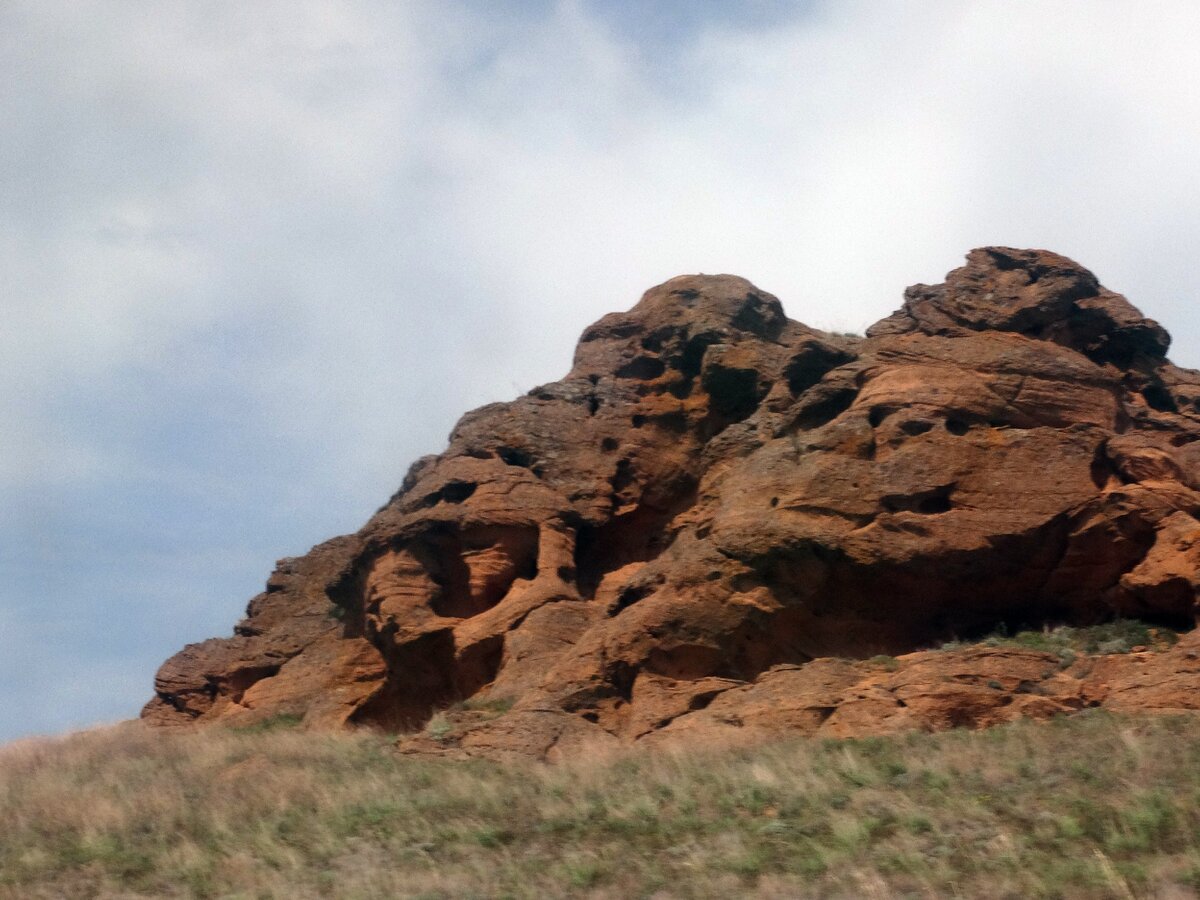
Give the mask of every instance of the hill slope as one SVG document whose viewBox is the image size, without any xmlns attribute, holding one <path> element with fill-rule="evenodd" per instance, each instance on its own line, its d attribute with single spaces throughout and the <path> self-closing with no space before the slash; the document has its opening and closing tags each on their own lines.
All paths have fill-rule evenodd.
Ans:
<svg viewBox="0 0 1200 900">
<path fill-rule="evenodd" d="M 387 737 L 369 732 L 302 734 L 280 726 L 170 734 L 133 726 L 0 750 L 0 898 L 121 897 L 437 898 L 574 896 L 602 898 L 820 897 L 1107 898 L 1153 897 L 1176 900 L 1200 896 L 1200 725 L 1195 718 L 1125 718 L 1094 712 L 1045 724 L 1019 723 L 979 732 L 766 744 L 747 751 L 706 750 L 584 758 L 557 766 L 415 759 L 395 754 Z"/>
</svg>

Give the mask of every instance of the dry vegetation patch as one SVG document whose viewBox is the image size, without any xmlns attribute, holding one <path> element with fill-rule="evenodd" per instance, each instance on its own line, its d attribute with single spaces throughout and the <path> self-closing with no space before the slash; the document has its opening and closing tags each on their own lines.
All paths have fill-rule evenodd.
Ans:
<svg viewBox="0 0 1200 900">
<path fill-rule="evenodd" d="M 1023 723 L 984 731 L 778 744 L 751 750 L 697 749 L 690 753 L 637 753 L 555 767 L 421 760 L 397 755 L 385 734 L 307 734 L 283 720 L 255 730 L 162 734 L 131 725 L 0 749 L 0 897 L 531 897 L 564 896 L 689 898 L 720 896 L 1191 897 L 1200 885 L 1200 722 L 1192 718 L 1122 718 L 1098 712 L 1042 725 Z"/>
<path fill-rule="evenodd" d="M 1009 646 L 1054 653 L 1067 664 L 1080 654 L 1107 655 L 1127 653 L 1137 650 L 1163 651 L 1172 648 L 1179 640 L 1179 633 L 1170 628 L 1158 627 L 1133 619 L 1117 619 L 1111 622 L 1088 626 L 1073 627 L 1067 625 L 1021 630 L 1010 633 L 1002 628 L 976 641 L 954 641 L 942 644 L 939 649 L 951 650 L 974 646 L 996 647 Z"/>
</svg>

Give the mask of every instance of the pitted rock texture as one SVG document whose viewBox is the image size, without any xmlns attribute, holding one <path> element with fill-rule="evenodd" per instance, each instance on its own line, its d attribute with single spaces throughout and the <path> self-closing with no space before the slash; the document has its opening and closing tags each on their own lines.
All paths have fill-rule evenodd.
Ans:
<svg viewBox="0 0 1200 900">
<path fill-rule="evenodd" d="M 777 298 L 734 276 L 682 276 L 650 290 L 630 312 L 607 315 L 583 333 L 570 375 L 514 401 L 482 407 L 459 421 L 445 453 L 417 461 L 397 494 L 358 532 L 281 563 L 232 637 L 192 645 L 164 664 L 144 717 L 156 724 L 248 723 L 285 712 L 316 728 L 357 724 L 412 731 L 409 750 L 555 758 L 587 745 L 786 733 L 857 734 L 990 723 L 1102 705 L 1171 710 L 1200 708 L 1200 641 L 1194 631 L 1200 582 L 1200 374 L 1167 361 L 1168 334 L 1076 263 L 1047 251 L 983 248 L 939 285 L 909 287 L 902 309 L 857 338 L 824 333 L 787 319 Z M 1095 624 L 1120 616 L 1189 632 L 1172 650 L 1084 660 L 1064 671 L 1051 656 L 1021 650 L 929 651 L 940 642 L 980 635 L 1000 625 Z M 453 738 L 418 733 L 435 713 L 453 707 Z M 866 659 L 900 653 L 897 670 L 880 673 Z"/>
</svg>

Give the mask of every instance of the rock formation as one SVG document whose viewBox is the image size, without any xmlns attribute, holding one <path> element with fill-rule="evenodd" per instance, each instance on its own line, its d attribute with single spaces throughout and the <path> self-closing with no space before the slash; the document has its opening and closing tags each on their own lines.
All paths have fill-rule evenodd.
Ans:
<svg viewBox="0 0 1200 900">
<path fill-rule="evenodd" d="M 1077 264 L 1050 252 L 992 247 L 973 251 L 942 285 L 909 287 L 902 308 L 860 337 L 827 334 L 787 319 L 777 299 L 737 276 L 680 276 L 650 290 L 630 312 L 607 315 L 584 332 L 567 378 L 462 417 L 444 454 L 417 461 L 398 492 L 358 533 L 321 544 L 304 557 L 282 560 L 232 637 L 191 645 L 163 665 L 144 717 L 153 723 L 247 723 L 286 712 L 315 727 L 369 725 L 413 733 L 401 743 L 413 750 L 554 757 L 584 744 L 791 732 L 841 735 L 988 723 L 1090 707 L 1200 709 L 1200 641 L 1191 632 L 1172 648 L 1062 662 L 1051 654 L 1012 648 L 930 649 L 947 640 L 975 638 L 1000 626 L 1085 625 L 1127 616 L 1185 633 L 1195 625 L 1200 579 L 1200 374 L 1167 361 L 1168 334 Z M 432 716 L 449 707 L 453 735 L 420 733 Z M 893 664 L 871 662 L 878 654 L 901 654 Z"/>
</svg>

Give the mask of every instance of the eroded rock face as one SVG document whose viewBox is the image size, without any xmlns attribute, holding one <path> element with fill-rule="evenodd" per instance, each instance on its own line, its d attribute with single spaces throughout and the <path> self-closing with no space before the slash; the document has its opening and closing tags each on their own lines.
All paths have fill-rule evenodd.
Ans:
<svg viewBox="0 0 1200 900">
<path fill-rule="evenodd" d="M 1004 625 L 1091 624 L 1122 615 L 1186 631 L 1195 624 L 1200 574 L 1200 374 L 1169 363 L 1167 333 L 1071 260 L 1043 251 L 984 248 L 940 285 L 909 288 L 902 309 L 858 338 L 830 335 L 786 319 L 778 299 L 735 276 L 683 276 L 651 289 L 630 312 L 608 315 L 584 332 L 569 376 L 510 403 L 485 406 L 461 419 L 444 454 L 416 462 L 396 495 L 358 532 L 281 563 L 233 637 L 190 646 L 163 666 L 145 716 L 154 723 L 245 722 L 287 712 L 316 727 L 355 724 L 418 730 L 438 709 L 469 699 L 452 750 L 470 753 L 553 757 L 584 745 L 665 739 L 672 734 L 861 733 L 996 722 L 1105 704 L 1174 709 L 1200 707 L 1200 643 L 1190 634 L 1174 649 L 1064 670 L 1032 651 L 913 652 Z M 902 653 L 898 670 L 880 674 L 862 659 Z M 468 715 L 482 704 L 504 714 Z"/>
</svg>

